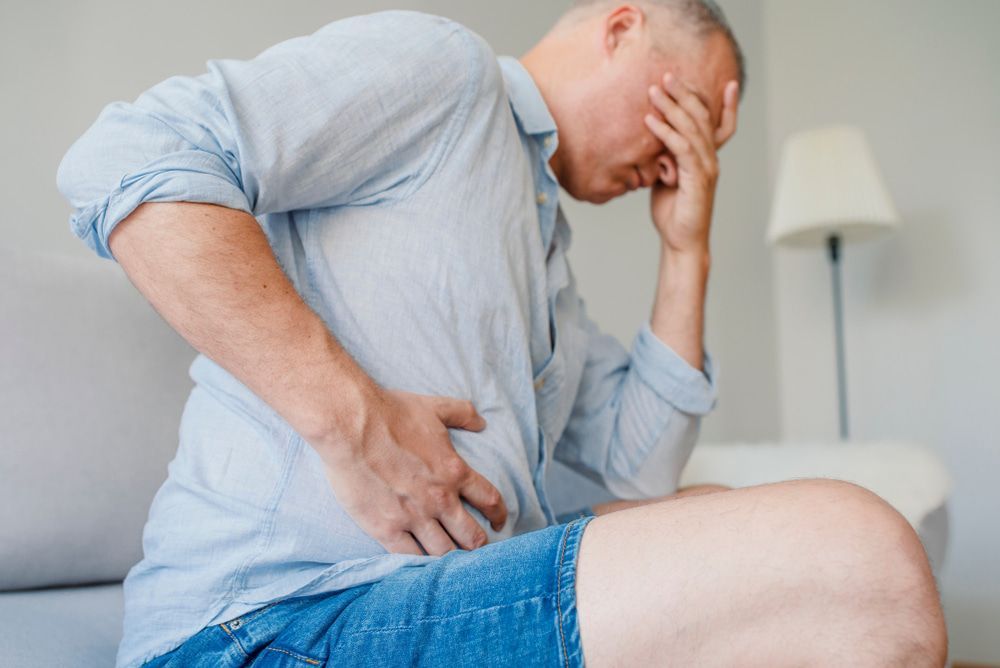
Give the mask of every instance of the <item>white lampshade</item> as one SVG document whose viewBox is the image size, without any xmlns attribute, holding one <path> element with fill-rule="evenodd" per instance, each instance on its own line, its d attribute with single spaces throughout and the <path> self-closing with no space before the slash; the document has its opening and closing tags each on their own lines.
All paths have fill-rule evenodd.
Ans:
<svg viewBox="0 0 1000 668">
<path fill-rule="evenodd" d="M 899 227 L 901 223 L 869 146 L 861 129 L 849 126 L 834 126 L 794 134 L 786 140 L 782 154 L 768 235 L 768 243 L 795 246 L 823 245 L 830 235 L 837 234 L 846 242 L 863 241 L 883 235 Z"/>
</svg>

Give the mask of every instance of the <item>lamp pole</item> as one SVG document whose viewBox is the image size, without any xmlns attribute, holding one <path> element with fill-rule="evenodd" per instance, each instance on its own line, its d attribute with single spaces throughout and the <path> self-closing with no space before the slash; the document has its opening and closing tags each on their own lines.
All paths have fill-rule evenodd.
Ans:
<svg viewBox="0 0 1000 668">
<path fill-rule="evenodd" d="M 848 440 L 848 424 L 846 378 L 843 321 L 843 310 L 841 284 L 840 245 L 840 236 L 832 233 L 827 240 L 827 246 L 831 268 L 833 295 L 836 353 L 838 385 L 839 420 L 840 436 L 842 441 Z"/>
</svg>

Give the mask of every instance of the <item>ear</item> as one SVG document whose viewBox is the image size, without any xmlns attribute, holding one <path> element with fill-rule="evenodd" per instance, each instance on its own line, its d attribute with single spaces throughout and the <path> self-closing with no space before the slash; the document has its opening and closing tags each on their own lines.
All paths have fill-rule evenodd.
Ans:
<svg viewBox="0 0 1000 668">
<path fill-rule="evenodd" d="M 606 15 L 603 22 L 605 55 L 610 57 L 626 43 L 637 39 L 641 30 L 645 23 L 646 18 L 640 8 L 630 4 L 625 4 L 617 7 Z"/>
<path fill-rule="evenodd" d="M 675 159 L 667 153 L 663 153 L 657 159 L 657 164 L 658 170 L 657 174 L 660 182 L 667 186 L 672 188 L 677 186 L 679 177 Z"/>
</svg>

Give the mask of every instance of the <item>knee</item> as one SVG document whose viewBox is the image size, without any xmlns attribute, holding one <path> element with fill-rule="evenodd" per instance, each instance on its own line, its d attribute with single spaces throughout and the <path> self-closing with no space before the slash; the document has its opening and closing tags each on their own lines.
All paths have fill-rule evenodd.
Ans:
<svg viewBox="0 0 1000 668">
<path fill-rule="evenodd" d="M 798 480 L 801 503 L 813 517 L 808 520 L 816 534 L 822 562 L 818 567 L 826 572 L 832 587 L 843 587 L 846 582 L 850 592 L 838 592 L 856 608 L 853 613 L 880 626 L 888 623 L 897 630 L 900 656 L 909 659 L 904 665 L 944 665 L 947 653 L 947 636 L 937 588 L 924 548 L 916 532 L 901 514 L 876 494 L 856 484 L 831 480 Z"/>
<path fill-rule="evenodd" d="M 877 578 L 890 584 L 895 583 L 910 585 L 923 582 L 932 577 L 925 551 L 917 533 L 903 515 L 874 492 L 855 484 L 837 480 L 817 479 L 799 481 L 807 491 L 800 496 L 800 507 L 812 516 L 809 520 L 832 552 L 842 559 L 853 556 L 847 560 L 864 578 Z"/>
</svg>

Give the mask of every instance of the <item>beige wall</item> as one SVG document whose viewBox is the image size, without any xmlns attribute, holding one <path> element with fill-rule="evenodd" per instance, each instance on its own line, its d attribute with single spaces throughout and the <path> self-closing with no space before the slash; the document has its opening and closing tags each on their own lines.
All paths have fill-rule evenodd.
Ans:
<svg viewBox="0 0 1000 668">
<path fill-rule="evenodd" d="M 1000 2 L 985 0 L 943 2 L 904 0 L 765 0 L 764 24 L 771 172 L 773 176 L 780 142 L 789 132 L 830 122 L 854 122 L 866 131 L 904 221 L 901 232 L 886 240 L 845 249 L 846 338 L 852 434 L 855 439 L 908 439 L 934 449 L 948 465 L 957 484 L 951 503 L 952 531 L 950 550 L 941 582 L 953 646 L 952 657 L 1000 663 L 1000 420 L 998 416 L 1000 365 L 1000 203 L 1000 83 L 998 79 Z M 836 408 L 830 287 L 827 264 L 821 251 L 775 251 L 775 292 L 784 437 L 791 439 L 835 439 Z"/>
</svg>

